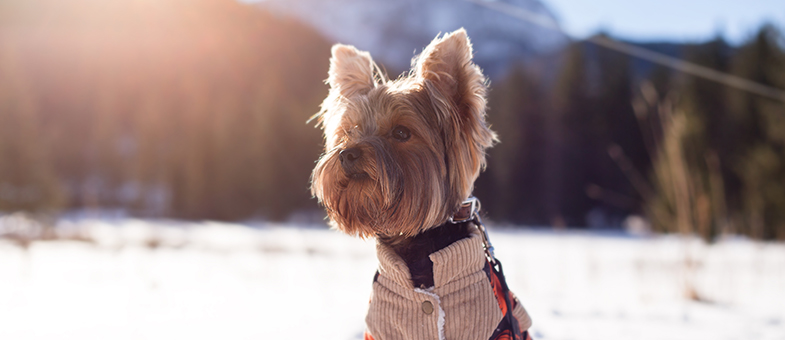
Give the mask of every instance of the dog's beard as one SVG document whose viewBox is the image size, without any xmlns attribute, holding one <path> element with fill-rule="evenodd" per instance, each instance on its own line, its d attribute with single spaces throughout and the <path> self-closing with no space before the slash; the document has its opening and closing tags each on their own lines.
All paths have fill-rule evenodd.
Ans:
<svg viewBox="0 0 785 340">
<path fill-rule="evenodd" d="M 363 142 L 360 146 L 365 156 L 355 166 L 351 174 L 347 173 L 341 165 L 338 155 L 340 149 L 333 149 L 321 157 L 312 175 L 312 192 L 325 207 L 332 224 L 336 228 L 348 234 L 362 237 L 381 236 L 397 236 L 412 237 L 424 230 L 445 221 L 454 204 L 446 201 L 447 184 L 445 167 L 434 150 L 424 145 L 408 145 L 405 150 L 392 150 L 393 146 L 380 139 Z"/>
</svg>

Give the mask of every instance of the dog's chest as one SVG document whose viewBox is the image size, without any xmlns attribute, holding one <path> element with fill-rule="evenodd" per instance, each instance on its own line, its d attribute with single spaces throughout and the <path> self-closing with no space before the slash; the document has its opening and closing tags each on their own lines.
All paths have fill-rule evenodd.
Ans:
<svg viewBox="0 0 785 340">
<path fill-rule="evenodd" d="M 374 283 L 373 294 L 366 320 L 370 333 L 375 335 L 375 339 L 410 339 L 414 340 L 453 339 L 488 339 L 503 317 L 490 285 L 482 272 L 463 278 L 442 289 L 418 289 L 404 288 L 388 278 L 381 277 Z"/>
<path fill-rule="evenodd" d="M 431 340 L 436 339 L 488 339 L 504 316 L 500 308 L 492 287 L 484 270 L 485 258 L 481 250 L 481 240 L 477 235 L 461 240 L 431 255 L 435 286 L 428 289 L 421 289 L 412 287 L 407 266 L 394 253 L 383 248 L 379 249 L 380 271 L 373 285 L 373 293 L 366 321 L 369 331 L 376 340 L 393 339 Z"/>
</svg>

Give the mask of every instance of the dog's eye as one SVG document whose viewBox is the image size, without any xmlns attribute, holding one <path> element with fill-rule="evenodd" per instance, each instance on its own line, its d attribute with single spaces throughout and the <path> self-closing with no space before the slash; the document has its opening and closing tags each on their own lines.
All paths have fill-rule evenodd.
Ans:
<svg viewBox="0 0 785 340">
<path fill-rule="evenodd" d="M 392 132 L 393 137 L 398 140 L 402 142 L 407 140 L 411 137 L 410 131 L 408 128 L 399 125 L 394 128 Z"/>
</svg>

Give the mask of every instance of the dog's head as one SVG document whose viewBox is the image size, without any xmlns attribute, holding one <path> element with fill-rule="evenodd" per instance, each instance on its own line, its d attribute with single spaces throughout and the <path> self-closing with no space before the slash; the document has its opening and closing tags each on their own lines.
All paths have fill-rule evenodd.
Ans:
<svg viewBox="0 0 785 340">
<path fill-rule="evenodd" d="M 312 173 L 312 193 L 324 206 L 333 226 L 351 235 L 368 236 L 413 236 L 429 228 L 443 223 L 472 192 L 474 182 L 485 165 L 485 150 L 492 145 L 496 137 L 486 124 L 486 79 L 472 60 L 471 44 L 464 29 L 434 39 L 412 63 L 413 70 L 395 80 L 387 80 L 368 53 L 346 45 L 333 45 L 328 81 L 331 91 L 316 116 L 325 134 L 325 150 Z"/>
</svg>

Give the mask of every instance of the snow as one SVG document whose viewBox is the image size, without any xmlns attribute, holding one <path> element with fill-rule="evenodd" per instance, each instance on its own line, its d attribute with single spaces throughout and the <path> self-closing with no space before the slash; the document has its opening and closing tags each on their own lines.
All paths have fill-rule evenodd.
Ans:
<svg viewBox="0 0 785 340">
<path fill-rule="evenodd" d="M 244 224 L 150 220 L 77 218 L 56 221 L 57 240 L 22 242 L 0 238 L 0 339 L 276 339 L 310 337 L 321 339 L 361 339 L 376 261 L 373 241 L 352 238 L 321 226 L 262 223 Z M 753 242 L 742 238 L 729 238 L 710 246 L 696 239 L 669 236 L 643 237 L 614 233 L 588 233 L 490 227 L 490 235 L 510 285 L 534 319 L 532 334 L 538 339 L 785 339 L 785 244 Z M 0 235 L 23 230 L 24 220 L 0 217 Z M 699 299 L 687 299 L 688 286 L 692 286 Z M 40 233 L 41 225 L 31 227 Z"/>
</svg>

